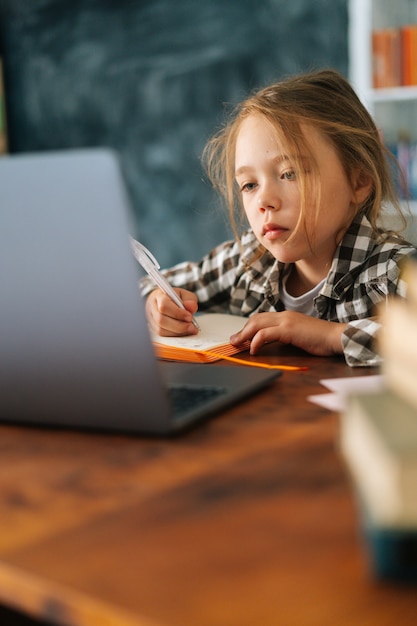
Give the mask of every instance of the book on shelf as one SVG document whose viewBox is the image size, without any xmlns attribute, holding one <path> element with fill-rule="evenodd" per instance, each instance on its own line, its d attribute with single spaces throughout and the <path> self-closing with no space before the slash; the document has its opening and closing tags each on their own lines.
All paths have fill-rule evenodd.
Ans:
<svg viewBox="0 0 417 626">
<path fill-rule="evenodd" d="M 396 141 L 387 142 L 387 147 L 395 157 L 402 172 L 402 177 L 395 175 L 395 181 L 398 193 L 401 199 L 412 200 L 417 198 L 417 141 L 411 139 L 409 134 L 404 132 L 400 132 Z"/>
<path fill-rule="evenodd" d="M 386 88 L 417 85 L 417 24 L 409 24 L 399 27 L 376 29 L 372 32 L 371 38 L 372 54 L 372 71 L 373 87 L 377 89 L 382 88 Z"/>
<path fill-rule="evenodd" d="M 373 31 L 372 36 L 373 77 L 373 86 L 376 88 L 396 87 L 401 85 L 402 78 L 401 35 L 401 31 L 397 28 L 387 28 Z"/>
<path fill-rule="evenodd" d="M 409 25 L 406 25 L 401 28 L 402 54 L 402 84 L 405 86 L 417 85 L 417 24 L 413 24 Z"/>
<path fill-rule="evenodd" d="M 152 339 L 158 357 L 163 359 L 193 362 L 212 362 L 225 357 L 229 357 L 249 348 L 249 341 L 239 346 L 232 345 L 229 340 L 231 335 L 241 330 L 248 319 L 240 316 L 218 313 L 207 313 L 199 315 L 197 319 L 201 330 L 195 335 L 169 337 L 161 336 L 152 333 Z"/>
</svg>

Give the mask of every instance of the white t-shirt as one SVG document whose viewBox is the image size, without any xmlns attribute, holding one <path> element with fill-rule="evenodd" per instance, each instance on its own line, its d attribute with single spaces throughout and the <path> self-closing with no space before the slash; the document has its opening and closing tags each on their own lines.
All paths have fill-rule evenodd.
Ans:
<svg viewBox="0 0 417 626">
<path fill-rule="evenodd" d="M 283 301 L 286 310 L 290 310 L 302 313 L 313 317 L 317 317 L 317 312 L 314 307 L 313 303 L 315 298 L 320 292 L 325 282 L 325 278 L 323 280 L 307 292 L 298 297 L 294 297 L 289 294 L 286 289 L 286 279 L 282 286 L 281 300 Z"/>
</svg>

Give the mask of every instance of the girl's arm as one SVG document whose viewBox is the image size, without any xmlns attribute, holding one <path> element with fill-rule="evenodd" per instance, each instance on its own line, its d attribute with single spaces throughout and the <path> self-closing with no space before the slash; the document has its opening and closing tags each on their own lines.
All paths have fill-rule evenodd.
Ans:
<svg viewBox="0 0 417 626">
<path fill-rule="evenodd" d="M 195 294 L 199 303 L 199 310 L 208 310 L 213 309 L 228 311 L 230 300 L 230 290 L 235 281 L 237 268 L 239 267 L 240 251 L 238 242 L 229 241 L 218 246 L 198 262 L 183 262 L 161 272 L 173 287 Z M 148 277 L 144 277 L 139 284 L 142 296 L 148 296 L 156 287 L 155 283 Z"/>
</svg>

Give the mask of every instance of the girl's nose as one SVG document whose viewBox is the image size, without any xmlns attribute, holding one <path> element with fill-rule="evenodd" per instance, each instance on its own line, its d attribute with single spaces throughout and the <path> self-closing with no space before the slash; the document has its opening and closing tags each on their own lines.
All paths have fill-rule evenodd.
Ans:
<svg viewBox="0 0 417 626">
<path fill-rule="evenodd" d="M 279 210 L 281 203 L 276 193 L 272 193 L 272 192 L 265 189 L 259 194 L 258 201 L 259 208 L 261 212 L 272 211 Z"/>
</svg>

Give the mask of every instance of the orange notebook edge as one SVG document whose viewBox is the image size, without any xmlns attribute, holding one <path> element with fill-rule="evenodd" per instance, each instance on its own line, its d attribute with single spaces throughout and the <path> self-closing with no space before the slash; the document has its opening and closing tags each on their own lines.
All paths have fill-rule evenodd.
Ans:
<svg viewBox="0 0 417 626">
<path fill-rule="evenodd" d="M 247 342 L 241 346 L 237 347 L 228 343 L 219 345 L 209 349 L 210 350 L 200 350 L 189 348 L 170 346 L 157 342 L 153 342 L 156 353 L 159 358 L 170 360 L 175 360 L 187 362 L 211 362 L 222 359 L 224 357 L 239 353 L 249 348 L 249 342 Z"/>
<path fill-rule="evenodd" d="M 309 368 L 305 366 L 295 366 L 280 364 L 273 364 L 260 361 L 250 361 L 232 356 L 248 349 L 250 344 L 247 342 L 238 348 L 229 344 L 225 344 L 209 350 L 198 350 L 186 348 L 178 348 L 154 342 L 153 344 L 158 358 L 165 360 L 176 361 L 191 363 L 211 363 L 222 359 L 230 362 L 247 366 L 268 369 L 290 371 L 305 371 Z"/>
</svg>

